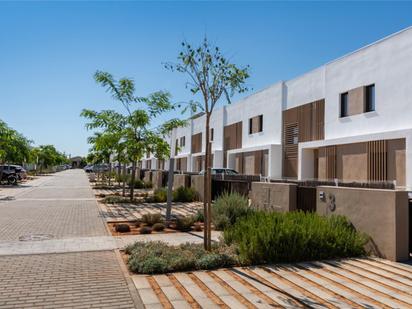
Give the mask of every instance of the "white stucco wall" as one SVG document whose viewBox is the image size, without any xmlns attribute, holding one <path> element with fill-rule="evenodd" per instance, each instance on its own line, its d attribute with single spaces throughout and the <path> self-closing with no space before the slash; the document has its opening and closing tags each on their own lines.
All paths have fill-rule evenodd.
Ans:
<svg viewBox="0 0 412 309">
<path fill-rule="evenodd" d="M 326 65 L 325 102 L 325 139 L 329 139 L 403 129 L 412 128 L 412 95 L 412 29 L 408 29 L 403 32 L 361 49 L 351 54 Z M 364 85 L 375 84 L 375 112 L 360 114 L 343 118 L 339 118 L 340 93 Z"/>
<path fill-rule="evenodd" d="M 285 99 L 283 105 L 284 110 L 322 99 L 325 97 L 325 67 L 323 66 L 318 68 L 296 78 L 289 80 L 284 83 L 284 95 Z"/>
<path fill-rule="evenodd" d="M 280 82 L 245 98 L 237 103 L 225 107 L 225 125 L 229 125 L 237 122 L 242 121 L 242 148 L 254 147 L 256 146 L 270 144 L 280 144 L 282 136 L 282 117 L 283 83 Z M 263 114 L 263 131 L 255 134 L 249 134 L 249 119 Z"/>
</svg>

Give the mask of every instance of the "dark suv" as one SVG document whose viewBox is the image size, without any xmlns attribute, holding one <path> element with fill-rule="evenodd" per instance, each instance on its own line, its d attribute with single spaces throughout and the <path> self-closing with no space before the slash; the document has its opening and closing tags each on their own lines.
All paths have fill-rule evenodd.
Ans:
<svg viewBox="0 0 412 309">
<path fill-rule="evenodd" d="M 10 184 L 16 184 L 18 180 L 26 179 L 27 175 L 26 170 L 22 167 L 18 165 L 0 165 L 0 167 L 1 181 L 6 181 Z"/>
</svg>

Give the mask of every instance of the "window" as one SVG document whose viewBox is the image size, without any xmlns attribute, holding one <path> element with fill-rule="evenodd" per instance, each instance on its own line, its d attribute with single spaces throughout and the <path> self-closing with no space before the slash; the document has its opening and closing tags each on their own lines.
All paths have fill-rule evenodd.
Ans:
<svg viewBox="0 0 412 309">
<path fill-rule="evenodd" d="M 348 92 L 347 92 L 340 94 L 340 117 L 344 117 L 348 116 Z"/>
<path fill-rule="evenodd" d="M 212 127 L 210 130 L 210 141 L 213 141 L 214 139 L 214 130 Z"/>
<path fill-rule="evenodd" d="M 258 119 L 259 124 L 258 127 L 259 132 L 262 132 L 263 130 L 263 115 L 260 115 Z"/>
<path fill-rule="evenodd" d="M 372 85 L 366 86 L 365 89 L 365 112 L 370 112 L 375 110 L 375 86 L 373 83 Z"/>
<path fill-rule="evenodd" d="M 263 130 L 263 115 L 259 115 L 249 119 L 249 134 L 253 134 L 255 133 L 262 132 Z"/>
<path fill-rule="evenodd" d="M 185 136 L 184 136 L 180 138 L 180 145 L 181 147 L 185 147 Z"/>
<path fill-rule="evenodd" d="M 253 118 L 250 118 L 249 121 L 249 134 L 252 134 L 253 132 Z"/>
<path fill-rule="evenodd" d="M 285 144 L 288 145 L 297 145 L 299 141 L 299 131 L 297 123 L 293 123 L 291 124 L 287 124 L 285 127 Z"/>
<path fill-rule="evenodd" d="M 180 140 L 176 139 L 175 144 L 175 155 L 179 154 L 178 153 L 179 147 L 179 141 Z"/>
</svg>

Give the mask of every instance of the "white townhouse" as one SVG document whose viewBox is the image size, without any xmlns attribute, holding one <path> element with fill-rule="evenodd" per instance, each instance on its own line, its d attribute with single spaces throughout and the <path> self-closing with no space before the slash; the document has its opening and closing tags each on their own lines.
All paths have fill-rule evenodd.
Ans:
<svg viewBox="0 0 412 309">
<path fill-rule="evenodd" d="M 227 167 L 237 169 L 240 173 L 267 176 L 271 178 L 286 178 L 355 181 L 361 182 L 394 181 L 398 187 L 412 188 L 412 31 L 411 27 L 362 48 L 291 80 L 279 82 L 237 102 L 215 110 L 211 122 L 213 167 Z M 186 127 L 178 128 L 171 133 L 171 154 L 175 159 L 175 170 L 197 172 L 203 169 L 205 148 L 204 115 L 190 120 Z"/>
</svg>

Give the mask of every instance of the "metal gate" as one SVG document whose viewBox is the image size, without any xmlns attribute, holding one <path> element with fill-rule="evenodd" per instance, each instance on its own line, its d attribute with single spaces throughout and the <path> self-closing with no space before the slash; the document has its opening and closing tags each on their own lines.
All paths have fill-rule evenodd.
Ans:
<svg viewBox="0 0 412 309">
<path fill-rule="evenodd" d="M 297 209 L 300 210 L 307 212 L 315 212 L 316 210 L 316 187 L 306 186 L 297 186 Z"/>
</svg>

